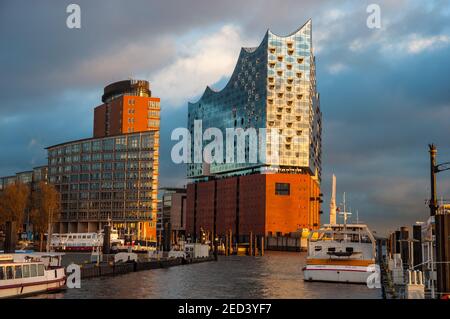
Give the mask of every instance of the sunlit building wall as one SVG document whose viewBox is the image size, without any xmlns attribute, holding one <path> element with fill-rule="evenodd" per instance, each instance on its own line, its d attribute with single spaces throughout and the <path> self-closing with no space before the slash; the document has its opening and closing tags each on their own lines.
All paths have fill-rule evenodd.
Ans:
<svg viewBox="0 0 450 319">
<path fill-rule="evenodd" d="M 55 231 L 60 233 L 75 232 L 92 232 L 101 230 L 105 224 L 110 223 L 123 235 L 132 235 L 132 239 L 156 242 L 157 199 L 158 185 L 159 139 L 159 127 L 160 109 L 159 98 L 151 97 L 148 81 L 134 80 L 127 80 L 114 83 L 105 87 L 102 99 L 103 104 L 95 108 L 94 123 L 94 137 L 86 139 L 68 142 L 48 147 L 48 168 L 49 182 L 55 186 L 61 195 L 61 212 L 59 220 L 55 227 Z"/>
</svg>

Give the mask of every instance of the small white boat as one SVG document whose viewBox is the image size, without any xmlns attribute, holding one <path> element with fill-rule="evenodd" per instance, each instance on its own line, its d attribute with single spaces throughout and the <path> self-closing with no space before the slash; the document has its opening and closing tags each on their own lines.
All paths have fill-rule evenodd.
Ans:
<svg viewBox="0 0 450 319">
<path fill-rule="evenodd" d="M 336 214 L 338 210 L 336 203 L 336 178 L 334 174 L 332 176 L 332 190 L 330 204 L 330 224 L 326 225 L 322 228 L 311 232 L 308 237 L 308 254 L 306 260 L 306 264 L 303 268 L 304 280 L 309 281 L 320 281 L 369 284 L 369 277 L 378 270 L 375 263 L 376 253 L 376 240 L 367 225 L 358 222 L 358 216 L 356 224 L 347 224 L 347 216 L 352 214 L 346 211 L 345 196 L 345 191 L 343 198 L 343 212 L 339 212 L 344 216 L 344 224 L 336 224 Z"/>
<path fill-rule="evenodd" d="M 0 298 L 9 298 L 20 297 L 35 294 L 61 290 L 65 289 L 66 279 L 65 271 L 61 264 L 61 258 L 62 254 L 51 253 L 39 254 L 34 253 L 30 254 L 0 254 Z"/>
<path fill-rule="evenodd" d="M 311 232 L 308 241 L 308 253 L 306 261 L 306 266 L 303 267 L 304 280 L 309 281 L 322 281 L 352 283 L 362 283 L 366 284 L 370 275 L 376 272 L 375 258 L 376 254 L 376 243 L 373 234 L 365 224 L 337 224 L 333 225 L 326 225 L 321 229 Z"/>
</svg>

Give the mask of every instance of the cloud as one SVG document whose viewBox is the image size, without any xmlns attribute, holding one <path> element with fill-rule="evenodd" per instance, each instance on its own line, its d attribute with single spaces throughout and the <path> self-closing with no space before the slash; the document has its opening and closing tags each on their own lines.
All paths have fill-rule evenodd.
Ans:
<svg viewBox="0 0 450 319">
<path fill-rule="evenodd" d="M 207 86 L 217 82 L 224 77 L 229 77 L 234 69 L 241 46 L 250 44 L 241 37 L 242 31 L 235 25 L 225 25 L 215 32 L 206 34 L 195 40 L 191 43 L 192 40 L 190 36 L 182 43 L 178 44 L 177 57 L 171 63 L 159 71 L 151 75 L 153 86 L 160 96 L 162 96 L 164 101 L 175 106 L 186 106 L 188 100 L 193 98 L 201 94 Z"/>
<path fill-rule="evenodd" d="M 450 37 L 447 35 L 437 35 L 429 37 L 423 37 L 417 34 L 413 34 L 410 39 L 407 43 L 407 52 L 414 54 L 420 53 L 426 50 L 429 50 L 441 48 L 449 44 L 450 42 Z"/>
<path fill-rule="evenodd" d="M 37 145 L 38 145 L 38 143 L 37 139 L 33 138 L 31 138 L 28 144 L 28 148 L 31 148 Z"/>
<path fill-rule="evenodd" d="M 344 71 L 348 68 L 347 66 L 341 63 L 334 63 L 328 67 L 328 70 L 330 74 L 335 75 L 340 73 Z"/>
</svg>

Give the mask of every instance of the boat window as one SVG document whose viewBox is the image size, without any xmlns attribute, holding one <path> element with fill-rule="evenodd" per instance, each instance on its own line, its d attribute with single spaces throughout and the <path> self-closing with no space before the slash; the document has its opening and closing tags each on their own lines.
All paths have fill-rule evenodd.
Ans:
<svg viewBox="0 0 450 319">
<path fill-rule="evenodd" d="M 1 267 L 0 265 L 0 280 L 4 280 L 5 278 L 5 274 L 4 267 Z"/>
<path fill-rule="evenodd" d="M 32 277 L 36 277 L 37 275 L 37 265 L 35 264 L 31 264 L 30 267 L 30 276 Z"/>
<path fill-rule="evenodd" d="M 315 246 L 315 251 L 321 251 L 322 249 L 322 247 L 320 246 Z"/>
<path fill-rule="evenodd" d="M 21 279 L 22 277 L 22 266 L 18 265 L 20 266 L 15 266 L 15 279 Z"/>
<path fill-rule="evenodd" d="M 27 265 L 23 265 L 23 277 L 26 278 L 30 277 L 30 269 L 29 267 L 31 266 Z"/>
<path fill-rule="evenodd" d="M 14 279 L 13 266 L 6 266 L 6 279 Z"/>
<path fill-rule="evenodd" d="M 366 235 L 362 235 L 361 240 L 361 242 L 366 243 L 370 243 L 372 242 L 370 238 Z"/>
<path fill-rule="evenodd" d="M 43 264 L 39 264 L 38 267 L 38 276 L 44 276 L 44 266 Z"/>
</svg>

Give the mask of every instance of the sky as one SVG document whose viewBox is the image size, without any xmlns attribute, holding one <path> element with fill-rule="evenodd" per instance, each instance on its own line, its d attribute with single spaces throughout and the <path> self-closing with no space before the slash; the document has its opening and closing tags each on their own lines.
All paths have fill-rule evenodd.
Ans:
<svg viewBox="0 0 450 319">
<path fill-rule="evenodd" d="M 171 163 L 170 151 L 175 142 L 170 140 L 170 133 L 174 128 L 187 126 L 187 101 L 197 101 L 208 84 L 219 90 L 225 85 L 233 70 L 241 47 L 258 46 L 268 28 L 279 35 L 291 33 L 311 18 L 313 26 L 313 44 L 316 57 L 317 82 L 323 116 L 323 163 L 322 186 L 324 197 L 322 222 L 328 221 L 331 174 L 337 175 L 338 204 L 345 190 L 348 205 L 356 216 L 381 234 L 426 219 L 430 213 L 424 201 L 429 197 L 429 170 L 428 143 L 435 143 L 438 147 L 438 162 L 450 162 L 450 1 L 360 1 L 331 1 L 267 0 L 227 1 L 204 0 L 190 1 L 97 0 L 47 1 L 1 0 L 0 8 L 0 176 L 12 175 L 46 163 L 45 147 L 71 140 L 91 137 L 93 125 L 93 108 L 100 104 L 104 85 L 130 77 L 149 80 L 153 95 L 162 98 L 160 187 L 185 185 L 185 167 Z M 81 29 L 68 29 L 66 8 L 72 2 L 81 7 Z M 380 6 L 381 28 L 368 28 L 366 22 L 369 14 L 366 9 L 372 2 Z M 450 199 L 450 171 L 438 174 L 438 196 Z"/>
</svg>

